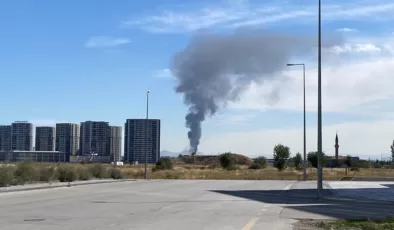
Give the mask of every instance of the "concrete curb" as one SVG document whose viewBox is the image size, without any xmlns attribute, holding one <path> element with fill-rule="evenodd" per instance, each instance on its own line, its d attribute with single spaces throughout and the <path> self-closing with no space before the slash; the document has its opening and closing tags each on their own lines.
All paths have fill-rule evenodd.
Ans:
<svg viewBox="0 0 394 230">
<path fill-rule="evenodd" d="M 337 197 L 331 196 L 323 196 L 323 199 L 327 200 L 336 201 L 340 201 L 356 203 L 373 204 L 379 204 L 390 205 L 394 205 L 394 201 L 387 201 L 372 199 L 368 198 L 364 198 L 356 199 L 344 196 Z M 364 200 L 359 200 L 361 199 L 366 199 Z"/>
<path fill-rule="evenodd" d="M 334 189 L 327 183 L 323 183 L 323 188 L 325 185 L 327 191 L 328 190 L 331 194 L 332 195 L 340 195 L 334 190 L 336 189 Z"/>
<path fill-rule="evenodd" d="M 15 186 L 0 188 L 0 194 L 3 193 L 15 192 L 26 191 L 39 190 L 56 188 L 71 187 L 77 186 L 92 185 L 97 184 L 116 183 L 123 182 L 138 181 L 135 179 L 124 179 L 120 180 L 98 180 L 86 181 L 66 182 L 59 182 L 51 184 L 38 184 L 19 186 Z M 33 186 L 31 187 L 28 186 Z"/>
</svg>

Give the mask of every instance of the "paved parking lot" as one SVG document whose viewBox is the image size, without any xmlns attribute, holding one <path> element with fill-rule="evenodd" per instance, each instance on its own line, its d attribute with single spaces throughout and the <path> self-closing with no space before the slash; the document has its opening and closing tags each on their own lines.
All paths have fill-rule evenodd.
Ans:
<svg viewBox="0 0 394 230">
<path fill-rule="evenodd" d="M 27 229 L 31 230 L 96 229 L 109 230 L 113 229 L 168 230 L 186 229 L 191 230 L 218 230 L 293 229 L 293 225 L 300 219 L 323 219 L 342 218 L 379 217 L 383 214 L 388 215 L 394 215 L 394 210 L 391 205 L 373 204 L 358 204 L 353 202 L 318 200 L 316 196 L 316 182 L 274 181 L 227 181 L 205 180 L 153 180 L 91 185 L 21 192 L 0 193 L 0 223 L 1 229 L 18 230 Z M 333 183 L 334 187 L 340 185 Z"/>
</svg>

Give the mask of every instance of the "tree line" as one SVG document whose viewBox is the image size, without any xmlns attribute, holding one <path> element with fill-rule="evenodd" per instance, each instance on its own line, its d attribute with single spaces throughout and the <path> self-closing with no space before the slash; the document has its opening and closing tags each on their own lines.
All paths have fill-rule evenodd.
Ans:
<svg viewBox="0 0 394 230">
<path fill-rule="evenodd" d="M 394 161 L 379 161 L 358 160 L 354 160 L 351 155 L 347 155 L 344 159 L 340 159 L 337 163 L 334 158 L 327 156 L 323 151 L 320 161 L 322 167 L 333 167 L 350 168 L 351 171 L 356 171 L 360 168 L 379 168 L 394 167 Z M 281 171 L 289 167 L 294 167 L 297 169 L 303 169 L 303 158 L 301 153 L 296 153 L 295 157 L 291 157 L 290 147 L 282 144 L 276 144 L 273 149 L 273 166 L 280 171 Z M 231 152 L 220 154 L 219 158 L 220 164 L 223 168 L 231 170 L 233 169 L 237 169 L 237 163 L 233 157 Z M 267 167 L 268 161 L 266 157 L 262 156 L 253 159 L 253 163 L 248 167 L 251 169 L 261 169 Z M 318 154 L 315 150 L 307 154 L 307 161 L 308 167 L 318 168 Z M 393 154 L 393 160 L 394 158 L 394 141 L 391 147 Z"/>
</svg>

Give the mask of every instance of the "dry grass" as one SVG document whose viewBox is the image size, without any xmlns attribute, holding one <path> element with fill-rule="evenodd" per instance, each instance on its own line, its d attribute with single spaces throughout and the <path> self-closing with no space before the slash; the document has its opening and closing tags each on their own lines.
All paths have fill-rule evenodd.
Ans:
<svg viewBox="0 0 394 230">
<path fill-rule="evenodd" d="M 154 179 L 216 179 L 245 180 L 302 180 L 303 171 L 290 168 L 280 172 L 276 169 L 270 166 L 264 169 L 256 170 L 249 169 L 246 167 L 241 167 L 237 170 L 227 170 L 217 167 L 197 165 L 176 165 L 173 170 L 164 170 L 152 172 L 152 166 L 149 166 L 149 178 Z M 394 169 L 377 169 L 373 168 L 365 169 L 361 169 L 357 172 L 352 172 L 348 171 L 347 175 L 346 174 L 346 169 L 342 169 L 324 168 L 323 174 L 324 180 L 338 180 L 346 176 L 367 176 L 388 177 L 394 177 Z M 144 165 L 139 166 L 124 166 L 120 167 L 126 178 L 144 178 Z M 308 176 L 309 180 L 316 180 L 316 169 L 309 168 L 308 171 Z"/>
<path fill-rule="evenodd" d="M 281 172 L 271 166 L 264 169 L 255 170 L 250 169 L 246 166 L 241 166 L 236 170 L 226 170 L 214 165 L 202 165 L 185 164 L 181 165 L 176 165 L 173 170 L 160 170 L 153 172 L 152 169 L 155 165 L 149 165 L 148 167 L 149 179 L 207 179 L 230 180 L 301 180 L 303 176 L 303 171 L 292 168 L 285 169 Z M 346 176 L 350 177 L 357 176 L 394 177 L 394 169 L 372 168 L 362 168 L 355 172 L 349 170 L 346 175 L 346 169 L 323 168 L 323 180 L 338 180 Z M 144 165 L 131 166 L 129 165 L 119 166 L 115 166 L 121 171 L 123 178 L 140 179 L 144 178 Z M 90 164 L 67 164 L 67 167 L 75 168 L 77 170 L 84 170 L 93 165 Z M 316 180 L 316 169 L 312 168 L 308 168 L 308 180 Z M 41 167 L 55 165 L 53 164 L 37 164 Z M 110 169 L 113 165 L 105 164 L 107 165 L 103 165 L 106 169 Z"/>
</svg>

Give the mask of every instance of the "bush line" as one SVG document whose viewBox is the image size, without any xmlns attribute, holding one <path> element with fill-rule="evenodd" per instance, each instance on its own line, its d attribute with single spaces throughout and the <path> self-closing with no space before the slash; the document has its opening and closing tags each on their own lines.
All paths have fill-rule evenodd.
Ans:
<svg viewBox="0 0 394 230">
<path fill-rule="evenodd" d="M 105 178 L 120 179 L 124 178 L 122 171 L 120 169 L 112 167 L 105 167 L 100 164 L 95 164 L 87 167 L 85 166 L 79 166 L 63 164 L 64 165 L 42 165 L 31 162 L 21 162 L 14 165 L 10 165 L 4 164 L 0 165 L 0 187 L 5 187 L 13 185 L 21 185 L 30 183 L 58 181 L 63 182 L 72 182 L 78 180 L 103 179 Z"/>
</svg>

